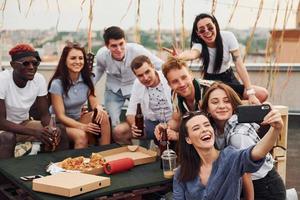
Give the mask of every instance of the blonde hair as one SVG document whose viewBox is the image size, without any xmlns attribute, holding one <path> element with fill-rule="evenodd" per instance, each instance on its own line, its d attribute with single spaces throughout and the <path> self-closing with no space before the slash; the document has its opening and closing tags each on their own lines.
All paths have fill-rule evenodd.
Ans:
<svg viewBox="0 0 300 200">
<path fill-rule="evenodd" d="M 169 56 L 167 60 L 162 66 L 162 71 L 166 79 L 167 79 L 167 76 L 170 71 L 174 69 L 178 69 L 187 68 L 187 64 L 183 59 L 179 59 L 172 56 L 170 56 L 170 58 Z"/>
</svg>

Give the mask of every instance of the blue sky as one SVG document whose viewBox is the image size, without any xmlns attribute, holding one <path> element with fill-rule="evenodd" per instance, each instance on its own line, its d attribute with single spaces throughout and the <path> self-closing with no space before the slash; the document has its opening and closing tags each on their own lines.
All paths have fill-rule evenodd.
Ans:
<svg viewBox="0 0 300 200">
<path fill-rule="evenodd" d="M 21 13 L 18 8 L 17 0 L 7 0 L 5 10 L 1 12 L 0 26 L 2 30 L 13 29 L 45 29 L 56 26 L 59 18 L 58 31 L 66 30 L 75 31 L 80 21 L 80 28 L 87 28 L 89 6 L 90 0 L 85 0 L 81 12 L 81 4 L 82 0 L 58 0 L 60 12 L 59 14 L 56 0 L 37 0 L 33 1 L 28 16 L 26 16 L 29 6 L 30 0 L 20 0 L 21 4 Z M 101 30 L 107 26 L 116 25 L 126 28 L 133 27 L 136 21 L 137 0 L 95 0 L 93 9 L 94 15 L 92 30 Z M 181 0 L 141 0 L 141 5 L 140 10 L 141 16 L 140 27 L 143 29 L 157 29 L 157 17 L 159 2 L 161 2 L 161 16 L 160 21 L 162 29 L 172 29 L 175 23 L 175 28 L 179 29 L 181 25 L 180 6 Z M 253 26 L 258 10 L 259 5 L 261 0 L 239 0 L 239 4 L 232 21 L 230 27 L 242 29 L 248 28 Z M 264 8 L 257 27 L 263 27 L 272 28 L 274 19 L 277 1 L 281 2 L 277 28 L 282 28 L 286 3 L 292 0 L 264 0 Z M 201 12 L 209 12 L 211 9 L 211 4 L 212 0 L 185 0 L 185 27 L 190 30 L 194 17 Z M 216 16 L 222 28 L 228 26 L 228 22 L 232 9 L 233 5 L 236 0 L 217 0 L 218 3 L 216 11 Z M 293 5 L 291 14 L 288 21 L 288 28 L 295 28 L 295 16 L 299 0 L 293 0 Z M 173 7 L 175 1 L 175 22 L 173 15 Z M 0 0 L 0 9 L 3 5 L 6 0 Z M 131 1 L 132 3 L 127 13 L 126 11 Z M 126 13 L 128 14 L 121 20 Z"/>
</svg>

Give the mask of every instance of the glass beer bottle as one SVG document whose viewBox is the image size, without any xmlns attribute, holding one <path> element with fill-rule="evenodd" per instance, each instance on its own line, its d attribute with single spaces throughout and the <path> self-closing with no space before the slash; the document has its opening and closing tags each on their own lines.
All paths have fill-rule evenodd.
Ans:
<svg viewBox="0 0 300 200">
<path fill-rule="evenodd" d="M 168 141 L 167 134 L 167 129 L 164 127 L 161 132 L 161 139 L 159 145 L 160 151 L 160 155 L 164 154 L 163 153 L 167 148 Z"/>
<path fill-rule="evenodd" d="M 95 107 L 93 111 L 92 123 L 97 124 L 101 129 L 101 123 L 100 125 L 97 121 L 96 123 L 96 116 L 98 115 L 98 111 Z M 97 142 L 101 137 L 101 131 L 97 134 L 99 135 L 93 134 L 93 135 Z"/>
<path fill-rule="evenodd" d="M 140 102 L 139 104 L 138 102 L 137 107 L 135 118 L 135 125 L 136 125 L 138 129 L 142 131 L 140 134 L 141 134 L 141 137 L 144 136 L 144 117 L 142 111 Z"/>
<path fill-rule="evenodd" d="M 167 128 L 167 124 L 165 116 L 164 109 L 161 109 L 161 117 L 160 121 L 161 119 L 162 129 L 160 130 L 161 132 L 161 138 L 159 143 L 160 155 L 163 155 L 163 152 L 168 149 L 168 143 Z M 161 162 L 161 170 L 163 166 L 162 165 L 162 159 Z"/>
<path fill-rule="evenodd" d="M 58 136 L 56 122 L 56 118 L 55 114 L 51 114 L 51 117 L 49 123 L 49 127 L 52 134 L 52 138 L 51 136 L 52 142 L 52 147 L 51 151 L 55 151 L 56 147 L 58 144 Z"/>
</svg>

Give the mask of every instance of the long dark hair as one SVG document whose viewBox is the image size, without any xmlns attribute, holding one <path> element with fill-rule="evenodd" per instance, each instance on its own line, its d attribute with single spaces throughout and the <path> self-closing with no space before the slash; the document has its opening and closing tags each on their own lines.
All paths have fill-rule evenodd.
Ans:
<svg viewBox="0 0 300 200">
<path fill-rule="evenodd" d="M 68 43 L 64 48 L 61 55 L 60 59 L 55 72 L 53 76 L 50 80 L 48 86 L 48 91 L 50 88 L 51 84 L 54 79 L 59 79 L 61 80 L 64 92 L 67 95 L 72 83 L 66 64 L 67 57 L 69 53 L 72 49 L 80 50 L 83 54 L 84 60 L 84 65 L 81 71 L 80 72 L 82 76 L 83 80 L 83 82 L 88 86 L 91 95 L 95 96 L 95 92 L 94 85 L 91 79 L 91 72 L 89 69 L 86 57 L 86 53 L 83 47 L 76 43 Z"/>
<path fill-rule="evenodd" d="M 198 115 L 202 115 L 206 117 L 207 117 L 205 113 L 204 112 L 196 111 L 192 111 L 194 112 L 189 112 L 185 114 L 182 118 L 180 125 L 179 134 L 179 143 L 178 147 L 179 151 L 179 157 L 180 171 L 178 179 L 182 182 L 185 182 L 193 180 L 194 178 L 198 176 L 201 163 L 201 159 L 199 155 L 193 145 L 186 142 L 186 137 L 188 137 L 189 136 L 188 131 L 186 125 L 189 120 L 194 117 Z"/>
<path fill-rule="evenodd" d="M 213 68 L 213 72 L 215 73 L 219 72 L 220 69 L 222 64 L 223 58 L 223 45 L 222 38 L 220 32 L 219 24 L 214 16 L 206 13 L 202 13 L 198 15 L 197 15 L 194 21 L 192 31 L 190 45 L 190 47 L 192 47 L 194 43 L 200 43 L 202 46 L 202 50 L 201 54 L 203 59 L 204 72 L 204 76 L 207 72 L 207 70 L 209 65 L 209 61 L 210 61 L 208 48 L 206 43 L 198 36 L 197 31 L 197 23 L 202 19 L 206 18 L 210 18 L 214 24 L 216 28 L 216 37 L 215 41 L 216 45 L 216 55 L 214 64 Z"/>
</svg>

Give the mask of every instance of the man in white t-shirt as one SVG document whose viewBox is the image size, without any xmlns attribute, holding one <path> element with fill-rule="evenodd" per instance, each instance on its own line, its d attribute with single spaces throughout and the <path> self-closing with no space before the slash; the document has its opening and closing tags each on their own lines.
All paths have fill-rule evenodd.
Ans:
<svg viewBox="0 0 300 200">
<path fill-rule="evenodd" d="M 13 69 L 6 70 L 0 73 L 0 154 L 0 158 L 6 158 L 13 157 L 16 143 L 23 142 L 41 142 L 46 147 L 42 150 L 67 149 L 67 139 L 58 128 L 57 134 L 48 127 L 50 119 L 48 108 L 47 91 L 46 82 L 43 76 L 36 72 L 41 60 L 37 51 L 28 44 L 19 44 L 10 50 L 9 53 L 12 59 L 10 63 Z M 29 111 L 35 100 L 37 103 L 37 109 L 41 117 L 41 121 L 29 120 Z"/>
<path fill-rule="evenodd" d="M 171 94 L 171 90 L 169 86 L 167 81 L 163 75 L 161 71 L 157 71 L 147 56 L 141 55 L 134 58 L 131 64 L 131 68 L 133 72 L 137 78 L 134 83 L 131 92 L 131 96 L 128 107 L 126 115 L 126 120 L 127 122 L 117 125 L 113 133 L 113 137 L 116 142 L 126 144 L 130 144 L 132 138 L 141 139 L 140 145 L 142 141 L 144 147 L 149 147 L 149 141 L 154 138 L 154 129 L 156 125 L 163 121 L 168 121 L 171 117 L 172 113 Z M 144 136 L 141 136 L 141 130 L 138 129 L 135 123 L 135 117 L 138 103 L 142 104 L 141 105 L 142 112 L 144 116 Z"/>
</svg>

